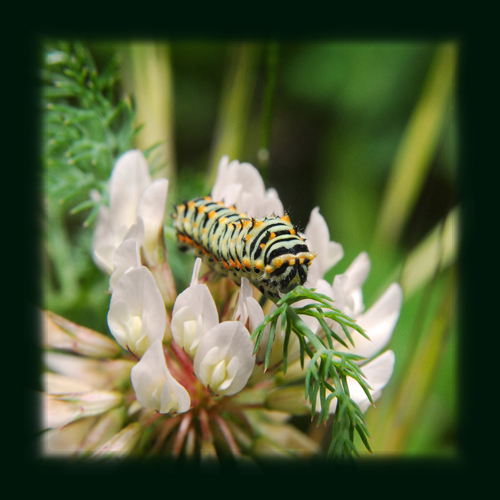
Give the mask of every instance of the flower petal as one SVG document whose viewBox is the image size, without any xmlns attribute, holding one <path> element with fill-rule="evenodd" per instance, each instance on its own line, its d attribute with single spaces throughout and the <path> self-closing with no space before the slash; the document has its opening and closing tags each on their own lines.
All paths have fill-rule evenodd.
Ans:
<svg viewBox="0 0 500 500">
<path fill-rule="evenodd" d="M 194 369 L 197 376 L 204 384 L 210 385 L 212 379 L 208 379 L 215 369 L 220 370 L 218 364 L 223 360 L 227 378 L 232 379 L 227 389 L 218 390 L 219 387 L 227 387 L 223 382 L 216 388 L 211 388 L 222 395 L 232 395 L 242 390 L 245 386 L 252 372 L 255 362 L 253 354 L 253 344 L 250 340 L 250 335 L 240 322 L 228 321 L 220 324 L 206 333 L 203 337 L 198 347 L 194 360 Z M 237 373 L 230 373 L 235 366 L 237 366 Z M 232 360 L 237 357 L 237 362 Z"/>
<path fill-rule="evenodd" d="M 138 268 L 141 266 L 141 262 L 138 243 L 135 238 L 124 240 L 116 250 L 113 259 L 113 272 L 110 278 L 109 292 L 112 293 L 114 288 L 119 280 L 125 273 L 131 269 Z"/>
<path fill-rule="evenodd" d="M 162 340 L 164 336 L 166 327 L 166 315 L 165 306 L 161 294 L 151 273 L 145 266 L 130 270 L 122 276 L 116 285 L 111 300 L 110 309 L 108 313 L 108 322 L 111 332 L 123 348 L 128 348 L 140 357 L 155 340 Z M 122 301 L 128 306 L 128 316 L 124 316 L 124 308 Z"/>
<path fill-rule="evenodd" d="M 123 154 L 117 161 L 114 167 L 110 180 L 109 190 L 110 196 L 110 207 L 113 227 L 115 234 L 119 239 L 118 244 L 124 236 L 127 229 L 135 222 L 136 216 L 136 211 L 141 197 L 146 188 L 151 184 L 151 179 L 148 166 L 143 154 L 138 150 L 132 150 Z"/>
<path fill-rule="evenodd" d="M 168 370 L 163 350 L 162 341 L 158 340 L 151 344 L 141 359 L 133 368 L 131 374 L 132 385 L 136 394 L 137 400 L 144 408 L 151 408 L 163 413 L 177 412 L 182 413 L 189 410 L 190 406 L 190 398 L 185 388 L 174 379 Z"/>
<path fill-rule="evenodd" d="M 323 217 L 319 213 L 319 208 L 315 207 L 311 213 L 310 219 L 305 229 L 305 233 L 307 245 L 310 251 L 316 254 L 316 257 L 309 268 L 307 283 L 314 288 L 318 280 L 322 278 L 327 271 L 343 258 L 343 250 L 340 244 L 330 241 L 330 236 L 327 224 Z"/>
<path fill-rule="evenodd" d="M 398 319 L 402 305 L 402 290 L 399 284 L 393 283 L 372 307 L 367 311 L 356 319 L 357 323 L 362 327 L 370 338 L 369 341 L 356 331 L 352 331 L 352 336 L 356 346 L 349 351 L 369 359 L 380 351 L 389 341 Z M 346 350 L 343 346 L 339 346 L 339 350 L 345 351 Z"/>
<path fill-rule="evenodd" d="M 145 229 L 145 233 L 143 245 L 146 251 L 152 253 L 156 246 L 163 227 L 165 208 L 166 203 L 168 186 L 169 184 L 167 179 L 158 179 L 146 188 L 139 202 L 137 210 L 137 216 L 142 218 Z"/>
</svg>

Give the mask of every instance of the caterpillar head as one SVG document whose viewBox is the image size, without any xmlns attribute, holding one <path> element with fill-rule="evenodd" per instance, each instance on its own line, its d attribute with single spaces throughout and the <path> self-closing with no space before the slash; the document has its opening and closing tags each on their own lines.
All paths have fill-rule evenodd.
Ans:
<svg viewBox="0 0 500 500">
<path fill-rule="evenodd" d="M 309 266 L 316 255 L 310 252 L 301 252 L 296 254 L 286 254 L 278 257 L 273 260 L 272 264 L 266 267 L 266 273 L 270 276 L 269 287 L 282 294 L 288 293 L 298 286 L 303 285 L 307 279 Z"/>
</svg>

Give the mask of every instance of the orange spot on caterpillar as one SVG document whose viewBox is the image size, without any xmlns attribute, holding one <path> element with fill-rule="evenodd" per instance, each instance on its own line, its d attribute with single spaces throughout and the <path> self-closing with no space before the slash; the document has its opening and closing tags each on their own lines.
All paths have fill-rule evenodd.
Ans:
<svg viewBox="0 0 500 500">
<path fill-rule="evenodd" d="M 255 264 L 255 268 L 260 269 L 258 270 L 262 270 L 264 266 L 262 261 L 257 261 Z"/>
<path fill-rule="evenodd" d="M 230 259 L 229 264 L 231 267 L 236 267 L 236 264 L 233 259 Z"/>
<path fill-rule="evenodd" d="M 193 208 L 195 206 L 195 202 L 193 201 L 189 201 L 187 205 L 189 209 Z"/>
<path fill-rule="evenodd" d="M 209 218 L 213 218 L 216 214 L 216 212 L 214 211 L 210 211 L 212 212 L 209 212 L 208 216 Z"/>
<path fill-rule="evenodd" d="M 212 201 L 212 198 L 210 196 L 206 196 L 205 198 L 204 196 L 204 200 L 208 201 Z"/>
<path fill-rule="evenodd" d="M 277 235 L 273 232 L 272 234 L 271 232 L 270 239 L 274 239 L 276 236 Z"/>
<path fill-rule="evenodd" d="M 289 231 L 291 235 L 295 235 L 296 234 L 296 230 L 294 229 L 290 229 Z"/>
<path fill-rule="evenodd" d="M 265 248 L 265 244 L 263 243 L 259 245 L 261 249 L 264 249 Z"/>
<path fill-rule="evenodd" d="M 290 218 L 288 214 L 286 213 L 285 212 L 284 217 L 283 215 L 280 219 L 286 222 L 290 222 Z"/>
<path fill-rule="evenodd" d="M 207 206 L 201 206 L 199 207 L 198 208 L 198 213 L 201 213 L 205 211 L 206 207 Z"/>
<path fill-rule="evenodd" d="M 222 262 L 223 266 L 227 269 L 231 268 L 230 267 L 226 261 L 222 260 Z"/>
<path fill-rule="evenodd" d="M 265 269 L 266 273 L 270 274 L 272 273 L 274 269 L 273 266 L 269 265 L 265 267 Z"/>
<path fill-rule="evenodd" d="M 202 251 L 204 255 L 210 255 L 210 251 L 209 253 L 205 248 L 202 248 Z"/>
<path fill-rule="evenodd" d="M 263 223 L 263 221 L 255 221 L 254 226 L 255 227 L 257 228 L 258 227 L 262 225 Z"/>
<path fill-rule="evenodd" d="M 251 268 L 251 263 L 249 259 L 247 258 L 246 257 L 243 261 L 243 265 L 244 264 L 246 268 Z"/>
<path fill-rule="evenodd" d="M 248 242 L 251 238 L 251 237 L 248 233 L 245 238 L 246 241 Z"/>
</svg>

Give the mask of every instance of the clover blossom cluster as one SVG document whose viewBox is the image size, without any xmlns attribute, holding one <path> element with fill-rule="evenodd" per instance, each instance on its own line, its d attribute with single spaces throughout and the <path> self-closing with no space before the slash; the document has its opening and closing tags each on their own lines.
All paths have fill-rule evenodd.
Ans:
<svg viewBox="0 0 500 500">
<path fill-rule="evenodd" d="M 109 207 L 101 206 L 93 242 L 93 257 L 97 266 L 110 276 L 108 292 L 111 296 L 107 321 L 112 338 L 74 324 L 52 313 L 44 313 L 47 374 L 45 378 L 45 435 L 48 451 L 98 455 L 103 453 L 132 454 L 140 442 L 159 453 L 216 455 L 226 448 L 234 456 L 252 452 L 317 453 L 320 446 L 287 422 L 289 417 L 311 408 L 302 395 L 285 384 L 305 376 L 300 362 L 298 338 L 293 336 L 288 347 L 288 373 L 283 377 L 282 369 L 284 333 L 278 324 L 268 371 L 263 371 L 265 340 L 255 354 L 251 334 L 276 305 L 259 299 L 261 294 L 243 277 L 240 288 L 231 282 L 226 286 L 208 287 L 210 274 L 199 258 L 195 260 L 190 286 L 177 295 L 167 255 L 163 229 L 168 186 L 167 179 L 152 180 L 146 160 L 140 151 L 134 150 L 123 154 L 115 164 L 109 183 Z M 348 350 L 365 358 L 360 364 L 375 401 L 393 373 L 394 352 L 386 351 L 377 356 L 389 341 L 399 316 L 402 303 L 401 287 L 394 282 L 370 309 L 364 310 L 362 287 L 370 268 L 368 254 L 361 253 L 345 272 L 329 283 L 323 275 L 343 258 L 342 245 L 331 241 L 327 224 L 315 207 L 303 234 L 310 250 L 317 255 L 310 267 L 306 286 L 333 299 L 337 308 L 355 320 L 365 331 L 370 340 L 352 330 L 355 347 L 347 348 L 336 341 L 335 350 Z M 258 170 L 248 163 L 231 162 L 226 155 L 221 160 L 211 197 L 254 217 L 285 214 L 276 190 L 266 189 Z M 371 404 L 358 382 L 348 378 L 350 397 L 365 411 Z M 303 320 L 315 335 L 323 335 L 321 324 L 312 316 L 302 316 Z M 345 336 L 339 325 L 332 322 L 330 327 L 341 337 Z M 329 412 L 335 412 L 335 398 Z M 300 301 L 293 306 L 299 307 L 307 301 Z"/>
</svg>

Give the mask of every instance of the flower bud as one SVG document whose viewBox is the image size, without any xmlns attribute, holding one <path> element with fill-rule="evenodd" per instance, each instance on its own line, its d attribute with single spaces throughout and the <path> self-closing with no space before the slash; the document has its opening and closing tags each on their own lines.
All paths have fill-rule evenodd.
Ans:
<svg viewBox="0 0 500 500">
<path fill-rule="evenodd" d="M 130 453 L 138 441 L 142 430 L 139 423 L 132 423 L 116 434 L 94 453 L 91 457 L 95 458 L 104 455 L 110 455 L 121 456 Z"/>
<path fill-rule="evenodd" d="M 277 390 L 268 395 L 265 401 L 265 406 L 270 409 L 285 412 L 294 415 L 298 415 L 309 414 L 311 410 L 304 397 L 304 389 L 303 385 L 297 385 Z"/>
<path fill-rule="evenodd" d="M 105 358 L 116 357 L 120 352 L 120 348 L 115 341 L 95 331 L 76 324 L 51 312 L 46 312 L 42 311 L 42 317 L 44 336 L 44 347 L 49 348 L 70 351 L 81 355 L 99 358 Z"/>
<path fill-rule="evenodd" d="M 117 388 L 128 382 L 130 378 L 130 372 L 135 363 L 134 361 L 122 359 L 110 360 L 102 360 L 90 359 L 72 355 L 52 352 L 45 353 L 45 363 L 48 369 L 61 375 L 87 382 L 95 389 L 112 389 Z"/>
<path fill-rule="evenodd" d="M 86 435 L 80 448 L 81 451 L 89 451 L 94 450 L 103 445 L 113 437 L 122 427 L 125 420 L 125 412 L 123 408 L 115 408 L 101 416 L 97 422 Z"/>
<path fill-rule="evenodd" d="M 50 428 L 61 427 L 71 422 L 80 418 L 98 415 L 107 411 L 121 404 L 123 400 L 122 396 L 119 392 L 103 391 L 93 391 L 89 392 L 60 395 L 45 395 L 45 409 L 44 414 L 46 419 L 45 424 L 45 428 Z"/>
</svg>

